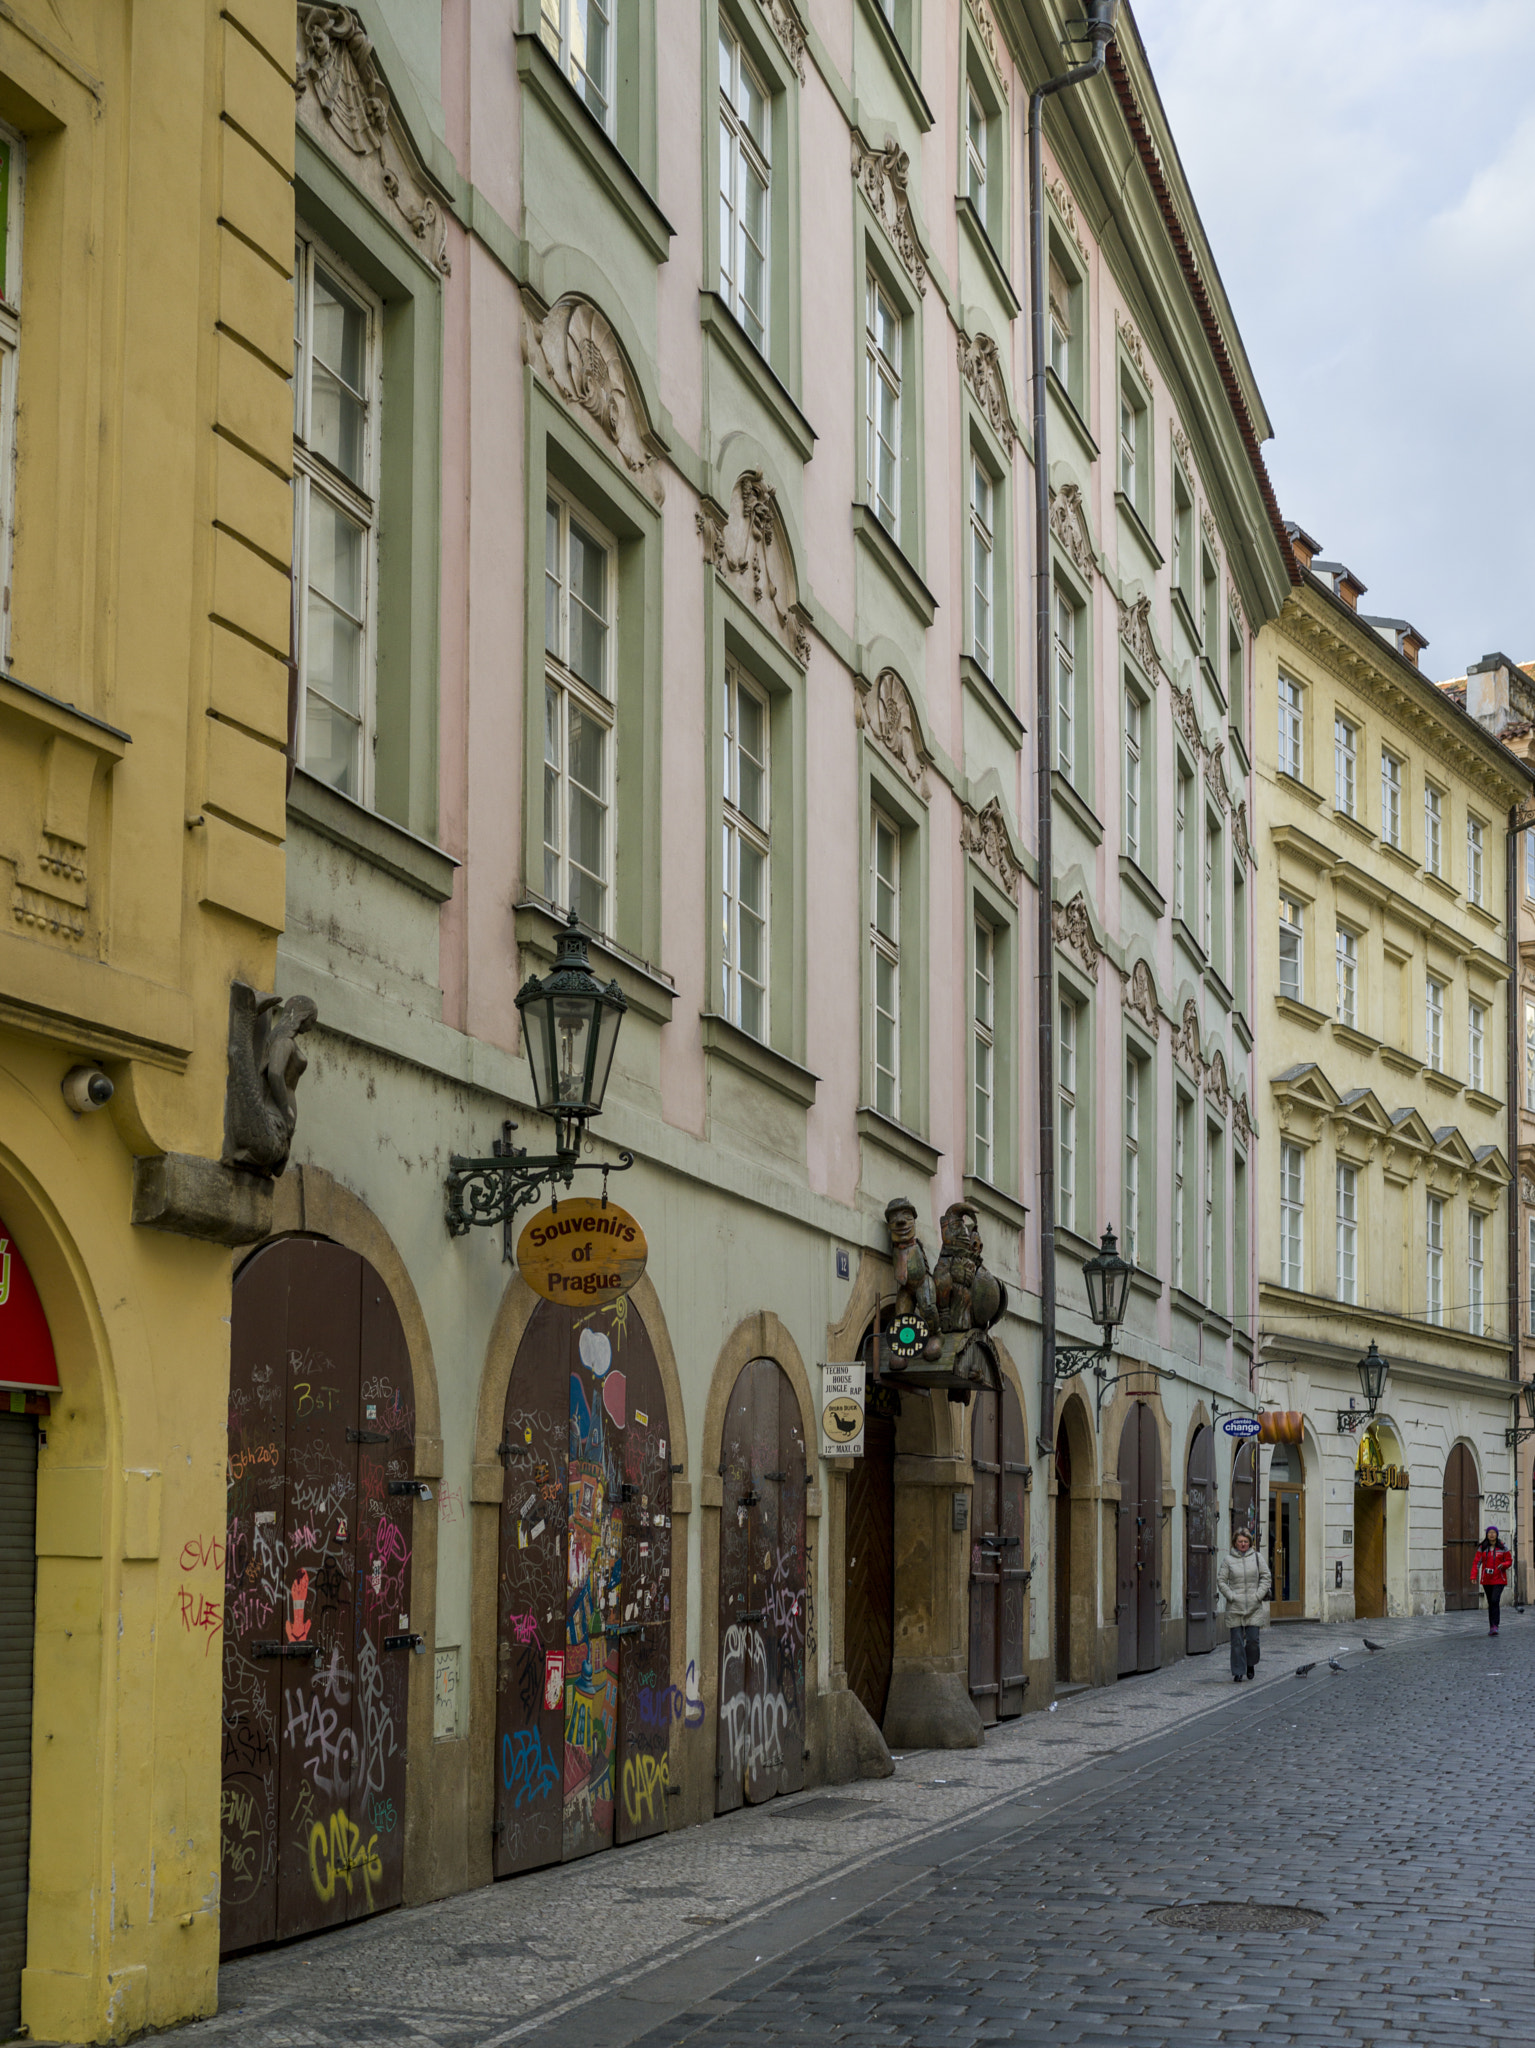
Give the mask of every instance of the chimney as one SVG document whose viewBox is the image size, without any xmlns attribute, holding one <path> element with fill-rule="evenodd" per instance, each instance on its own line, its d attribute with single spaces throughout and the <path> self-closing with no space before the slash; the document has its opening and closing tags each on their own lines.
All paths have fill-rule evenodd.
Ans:
<svg viewBox="0 0 1535 2048">
<path fill-rule="evenodd" d="M 1294 522 L 1286 521 L 1285 530 L 1298 563 L 1303 571 L 1309 568 L 1313 558 L 1320 550 L 1320 543 Z"/>
<path fill-rule="evenodd" d="M 1358 601 L 1368 588 L 1340 561 L 1313 559 L 1309 566 L 1313 574 L 1327 583 L 1332 592 L 1352 610 L 1358 611 Z"/>
<path fill-rule="evenodd" d="M 1500 733 L 1513 719 L 1511 700 L 1511 676 L 1518 666 L 1505 655 L 1494 651 L 1468 669 L 1466 680 L 1466 710 L 1493 733 Z"/>
</svg>

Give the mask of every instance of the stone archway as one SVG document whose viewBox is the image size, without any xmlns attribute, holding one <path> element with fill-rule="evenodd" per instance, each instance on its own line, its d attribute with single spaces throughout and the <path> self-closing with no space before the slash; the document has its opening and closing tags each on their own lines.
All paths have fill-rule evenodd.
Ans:
<svg viewBox="0 0 1535 2048">
<path fill-rule="evenodd" d="M 1050 1535 L 1052 1632 L 1051 1646 L 1056 1686 L 1091 1684 L 1095 1675 L 1098 1623 L 1096 1535 L 1098 1486 L 1091 1412 L 1078 1387 L 1071 1385 L 1061 1399 L 1056 1418 L 1056 1456 L 1050 1476 L 1052 1510 Z"/>
</svg>

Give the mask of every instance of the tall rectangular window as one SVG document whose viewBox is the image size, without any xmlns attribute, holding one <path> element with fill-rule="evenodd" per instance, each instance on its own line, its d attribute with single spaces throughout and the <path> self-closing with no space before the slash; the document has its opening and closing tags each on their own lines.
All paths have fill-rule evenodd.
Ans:
<svg viewBox="0 0 1535 2048">
<path fill-rule="evenodd" d="M 1527 1218 L 1526 1247 L 1526 1273 L 1529 1291 L 1527 1313 L 1527 1324 L 1530 1334 L 1535 1335 L 1535 1214 Z"/>
<path fill-rule="evenodd" d="M 1126 688 L 1124 703 L 1124 830 L 1125 850 L 1130 859 L 1140 864 L 1141 857 L 1142 758 L 1143 706 L 1133 691 Z"/>
<path fill-rule="evenodd" d="M 1058 1221 L 1065 1228 L 1075 1231 L 1077 1218 L 1078 1086 L 1078 1038 L 1079 1012 L 1075 1003 L 1063 997 L 1059 1007 L 1057 1063 L 1058 1067 Z"/>
<path fill-rule="evenodd" d="M 994 967 L 995 945 L 993 928 L 983 919 L 976 917 L 974 931 L 975 959 L 974 1024 L 974 1142 L 975 1172 L 983 1181 L 994 1179 Z"/>
<path fill-rule="evenodd" d="M 1468 820 L 1467 833 L 1467 896 L 1472 903 L 1481 905 L 1484 899 L 1484 828 L 1481 822 L 1473 818 Z"/>
<path fill-rule="evenodd" d="M 1175 915 L 1189 921 L 1189 838 L 1190 828 L 1189 811 L 1192 798 L 1192 778 L 1180 765 L 1176 779 L 1174 825 L 1174 882 L 1173 905 Z"/>
<path fill-rule="evenodd" d="M 574 909 L 589 928 L 600 933 L 609 931 L 610 835 L 613 712 L 611 666 L 615 583 L 613 546 L 586 514 L 561 494 L 551 493 L 546 501 L 545 638 L 544 892 L 549 903 Z"/>
<path fill-rule="evenodd" d="M 899 312 L 871 270 L 866 277 L 866 464 L 871 507 L 892 536 L 899 533 L 900 506 L 899 483 L 901 448 L 901 376 L 902 336 Z"/>
<path fill-rule="evenodd" d="M 539 37 L 599 123 L 610 135 L 613 131 L 612 76 L 613 41 L 611 0 L 541 0 Z"/>
<path fill-rule="evenodd" d="M 1355 934 L 1341 925 L 1336 928 L 1336 1021 L 1357 1029 L 1358 1013 L 1358 940 Z"/>
<path fill-rule="evenodd" d="M 877 809 L 873 813 L 871 835 L 871 979 L 873 1006 L 873 1056 L 876 1109 L 898 1122 L 901 1104 L 900 1074 L 901 881 L 899 828 Z"/>
<path fill-rule="evenodd" d="M 726 1017 L 752 1036 L 765 1041 L 768 1034 L 769 915 L 770 895 L 770 814 L 769 707 L 765 696 L 730 663 L 722 685 L 723 767 L 723 998 Z"/>
<path fill-rule="evenodd" d="M 1280 770 L 1297 780 L 1303 779 L 1303 700 L 1300 686 L 1281 672 L 1278 681 L 1278 745 Z"/>
<path fill-rule="evenodd" d="M 1525 895 L 1535 901 L 1535 829 L 1526 829 L 1523 833 L 1525 884 Z"/>
<path fill-rule="evenodd" d="M 1339 1161 L 1336 1166 L 1336 1291 L 1339 1302 L 1357 1304 L 1357 1170 Z"/>
<path fill-rule="evenodd" d="M 1065 389 L 1071 390 L 1071 359 L 1074 325 L 1072 315 L 1072 288 L 1063 268 L 1052 255 L 1049 266 L 1049 364 Z"/>
<path fill-rule="evenodd" d="M 1233 729 L 1240 735 L 1245 733 L 1245 665 L 1243 636 L 1237 620 L 1233 617 L 1228 620 L 1227 667 L 1227 688 Z"/>
<path fill-rule="evenodd" d="M 1127 1056 L 1125 1071 L 1124 1130 L 1123 1254 L 1130 1264 L 1139 1265 L 1140 1175 L 1143 1063 L 1133 1053 Z"/>
<path fill-rule="evenodd" d="M 1246 1163 L 1240 1152 L 1233 1156 L 1232 1191 L 1232 1318 L 1240 1325 L 1245 1325 L 1248 1312 L 1249 1288 L 1249 1236 Z"/>
<path fill-rule="evenodd" d="M 1174 592 L 1181 592 L 1188 601 L 1193 559 L 1193 499 L 1180 469 L 1175 464 L 1171 545 L 1171 579 Z"/>
<path fill-rule="evenodd" d="M 1175 1103 L 1173 1140 L 1172 1233 L 1171 1260 L 1173 1285 L 1181 1289 L 1185 1287 L 1185 1244 L 1187 1221 L 1187 1159 L 1190 1115 L 1190 1106 L 1186 1098 L 1178 1094 Z"/>
<path fill-rule="evenodd" d="M 986 218 L 986 186 L 988 173 L 986 112 L 972 84 L 966 83 L 966 187 L 969 198 L 984 224 Z"/>
<path fill-rule="evenodd" d="M 1381 836 L 1384 843 L 1400 849 L 1401 843 L 1402 762 L 1387 750 L 1383 749 L 1381 756 Z"/>
<path fill-rule="evenodd" d="M 1485 1214 L 1472 1208 L 1468 1215 L 1468 1318 L 1471 1334 L 1480 1335 L 1485 1334 Z"/>
<path fill-rule="evenodd" d="M 1432 1324 L 1442 1324 L 1444 1317 L 1443 1285 L 1444 1225 L 1444 1200 L 1432 1194 L 1427 1197 L 1426 1234 L 1427 1241 L 1426 1302 L 1427 1320 Z"/>
<path fill-rule="evenodd" d="M 1445 985 L 1430 975 L 1426 981 L 1426 1003 L 1425 1007 L 1427 1064 L 1435 1071 L 1443 1071 L 1443 1030 Z"/>
<path fill-rule="evenodd" d="M 719 36 L 720 90 L 720 293 L 758 351 L 765 351 L 767 344 L 771 98 L 746 56 L 739 41 L 722 23 Z"/>
<path fill-rule="evenodd" d="M 1482 1004 L 1472 1003 L 1468 1006 L 1468 1080 L 1471 1087 L 1478 1090 L 1484 1088 L 1485 1060 L 1485 1008 Z"/>
<path fill-rule="evenodd" d="M 376 590 L 379 390 L 378 304 L 304 233 L 296 246 L 293 582 L 299 594 L 297 650 L 302 711 L 297 733 L 298 763 L 308 772 L 357 802 L 369 802 L 377 613 Z"/>
<path fill-rule="evenodd" d="M 1215 891 L 1216 859 L 1219 843 L 1219 825 L 1207 816 L 1203 838 L 1203 858 L 1201 904 L 1201 939 L 1206 954 L 1213 959 L 1216 933 L 1215 920 Z"/>
<path fill-rule="evenodd" d="M 1057 765 L 1069 779 L 1074 772 L 1075 754 L 1075 608 L 1066 592 L 1057 585 L 1055 593 L 1055 686 Z"/>
<path fill-rule="evenodd" d="M 1535 1113 L 1535 1003 L 1526 1002 L 1524 1008 L 1524 1108 Z"/>
<path fill-rule="evenodd" d="M 1430 786 L 1425 788 L 1425 828 L 1424 865 L 1428 872 L 1437 875 L 1442 874 L 1442 840 L 1443 798 L 1439 790 Z"/>
<path fill-rule="evenodd" d="M 1211 1307 L 1218 1307 L 1219 1282 L 1218 1261 L 1218 1197 L 1222 1168 L 1222 1151 L 1218 1127 L 1209 1126 L 1206 1135 L 1204 1191 L 1202 1264 L 1203 1298 Z"/>
<path fill-rule="evenodd" d="M 3 210 L 0 214 L 0 667 L 9 659 L 12 612 L 11 585 L 16 512 L 15 491 L 16 370 L 19 335 L 22 223 L 26 156 L 21 139 L 0 133 L 0 192 L 3 196 Z"/>
<path fill-rule="evenodd" d="M 1279 906 L 1279 995 L 1297 1002 L 1303 1001 L 1303 908 L 1299 901 L 1281 894 Z"/>
<path fill-rule="evenodd" d="M 975 660 L 988 675 L 993 674 L 993 505 L 994 487 L 991 478 L 978 458 L 972 455 L 972 480 L 970 518 L 973 652 Z"/>
<path fill-rule="evenodd" d="M 1298 1290 L 1304 1288 L 1304 1153 L 1298 1145 L 1281 1145 L 1280 1266 L 1282 1287 Z"/>
<path fill-rule="evenodd" d="M 1341 717 L 1335 717 L 1334 738 L 1335 808 L 1350 816 L 1356 815 L 1356 798 L 1357 737 L 1355 728 Z"/>
<path fill-rule="evenodd" d="M 1232 984 L 1237 1008 L 1245 1013 L 1249 1009 L 1246 895 L 1245 869 L 1239 856 L 1232 869 Z"/>
<path fill-rule="evenodd" d="M 1119 488 L 1132 505 L 1138 505 L 1139 463 L 1139 436 L 1141 411 L 1128 388 L 1122 388 L 1120 395 L 1119 478 Z"/>
</svg>

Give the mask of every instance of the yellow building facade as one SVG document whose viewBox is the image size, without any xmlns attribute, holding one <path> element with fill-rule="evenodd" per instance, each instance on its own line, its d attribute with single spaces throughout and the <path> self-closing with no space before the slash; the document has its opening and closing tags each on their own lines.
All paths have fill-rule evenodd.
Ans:
<svg viewBox="0 0 1535 2048">
<path fill-rule="evenodd" d="M 1477 1518 L 1510 1522 L 1514 1479 L 1506 1432 L 1510 1391 L 1507 833 L 1510 808 L 1529 793 L 1529 771 L 1417 668 L 1423 641 L 1406 622 L 1361 614 L 1362 583 L 1294 529 L 1298 581 L 1279 619 L 1259 636 L 1256 670 L 1260 1012 L 1256 1027 L 1266 1096 L 1260 1206 L 1259 1391 L 1267 1402 L 1304 1414 L 1304 1441 L 1263 1450 L 1261 1519 L 1275 1566 L 1274 1617 L 1339 1619 L 1475 1605 L 1468 1574 Z M 1358 1362 L 1373 1341 L 1390 1366 L 1371 1429 Z"/>
<path fill-rule="evenodd" d="M 0 333 L 6 630 L 0 704 L 0 1596 L 9 1624 L 31 1602 L 31 1674 L 0 1692 L 0 2033 L 99 2041 L 214 2008 L 218 1947 L 220 1654 L 232 1245 L 266 1227 L 268 1184 L 223 1164 L 232 982 L 270 988 L 282 915 L 292 450 L 293 7 L 278 0 L 15 0 L 0 18 L 0 119 L 7 228 Z M 56 1391 L 16 1316 L 33 1286 L 57 1370 Z"/>
</svg>

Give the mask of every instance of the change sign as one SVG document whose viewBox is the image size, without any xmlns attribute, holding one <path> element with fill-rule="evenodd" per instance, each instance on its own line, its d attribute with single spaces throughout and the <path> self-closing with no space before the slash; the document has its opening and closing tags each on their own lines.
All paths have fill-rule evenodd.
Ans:
<svg viewBox="0 0 1535 2048">
<path fill-rule="evenodd" d="M 1223 1432 L 1232 1437 L 1243 1439 L 1257 1437 L 1260 1432 L 1260 1425 L 1256 1418 L 1246 1415 L 1232 1415 L 1225 1418 L 1221 1425 Z"/>
<path fill-rule="evenodd" d="M 863 1450 L 866 1366 L 859 1362 L 848 1363 L 829 1363 L 822 1366 L 823 1382 L 821 1416 L 821 1456 L 826 1459 L 844 1459 L 862 1457 Z"/>
</svg>

